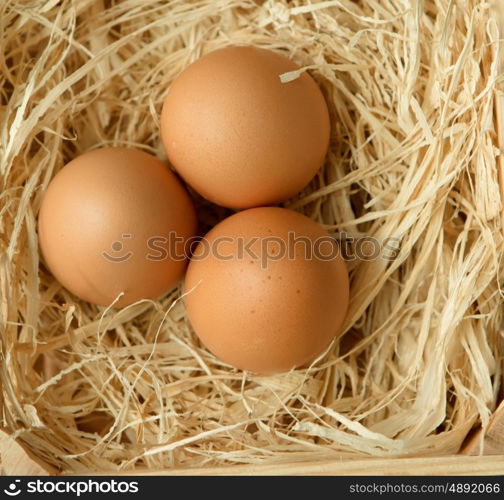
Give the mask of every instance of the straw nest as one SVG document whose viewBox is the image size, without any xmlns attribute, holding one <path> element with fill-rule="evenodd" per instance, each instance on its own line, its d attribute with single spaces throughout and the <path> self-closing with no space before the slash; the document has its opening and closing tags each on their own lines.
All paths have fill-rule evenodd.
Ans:
<svg viewBox="0 0 504 500">
<path fill-rule="evenodd" d="M 497 28 L 487 3 L 477 0 L 256 1 L 228 0 L 160 1 L 120 0 L 3 0 L 0 9 L 0 239 L 1 423 L 37 456 L 65 472 L 159 469 L 225 464 L 290 463 L 338 457 L 443 455 L 456 452 L 471 428 L 479 422 L 485 424 L 499 397 L 503 352 L 500 263 L 504 248 L 496 157 L 498 153 L 494 123 L 495 90 L 499 87 Z M 145 301 L 120 310 L 100 308 L 78 300 L 60 286 L 41 263 L 35 226 L 41 199 L 52 177 L 68 160 L 89 149 L 109 145 L 135 146 L 165 159 L 159 136 L 159 115 L 166 89 L 185 66 L 209 51 L 234 43 L 245 43 L 285 52 L 317 79 L 327 99 L 332 117 L 332 139 L 325 167 L 305 191 L 285 205 L 352 237 L 393 238 L 400 250 L 387 258 L 350 260 L 351 302 L 343 336 L 313 366 L 273 377 L 257 376 L 224 365 L 201 346 L 186 320 L 180 286 L 158 301 Z M 207 204 L 201 211 L 210 225 L 226 213 Z"/>
</svg>

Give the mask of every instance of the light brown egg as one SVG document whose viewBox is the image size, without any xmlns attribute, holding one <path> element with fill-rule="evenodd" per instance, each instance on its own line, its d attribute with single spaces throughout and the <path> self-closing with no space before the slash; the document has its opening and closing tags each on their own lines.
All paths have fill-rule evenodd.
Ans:
<svg viewBox="0 0 504 500">
<path fill-rule="evenodd" d="M 247 208 L 280 202 L 299 192 L 314 176 L 323 163 L 328 148 L 330 127 L 328 110 L 323 95 L 314 80 L 306 73 L 287 83 L 281 83 L 280 75 L 298 69 L 297 65 L 280 53 L 247 46 L 232 46 L 209 54 L 189 66 L 173 83 L 164 102 L 161 119 L 161 136 L 170 161 L 181 176 L 200 194 L 214 203 L 233 208 Z"/>
<path fill-rule="evenodd" d="M 101 305 L 109 305 L 122 293 L 124 294 L 115 305 L 123 306 L 144 298 L 155 298 L 167 291 L 176 284 L 185 270 L 184 242 L 196 233 L 196 214 L 191 199 L 175 175 L 157 158 L 139 150 L 124 148 L 104 148 L 83 154 L 66 165 L 51 182 L 43 199 L 39 216 L 39 242 L 47 266 L 60 283 L 80 298 Z"/>
<path fill-rule="evenodd" d="M 311 361 L 325 349 L 339 332 L 347 310 L 349 295 L 348 273 L 337 244 L 319 224 L 296 212 L 277 207 L 261 207 L 239 212 L 226 219 L 213 228 L 199 244 L 188 267 L 185 282 L 185 300 L 188 316 L 196 333 L 207 348 L 222 360 L 241 369 L 262 373 L 274 373 L 288 370 Z"/>
</svg>

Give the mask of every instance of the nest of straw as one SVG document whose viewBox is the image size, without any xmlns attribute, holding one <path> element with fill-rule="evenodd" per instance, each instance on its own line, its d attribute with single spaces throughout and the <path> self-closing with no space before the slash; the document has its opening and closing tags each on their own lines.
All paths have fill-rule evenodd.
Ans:
<svg viewBox="0 0 504 500">
<path fill-rule="evenodd" d="M 500 260 L 504 250 L 493 99 L 499 85 L 497 27 L 487 3 L 479 0 L 254 1 L 246 0 L 143 1 L 139 0 L 49 0 L 42 2 L 4 0 L 0 8 L 0 235 L 1 424 L 41 459 L 65 472 L 156 470 L 217 464 L 271 464 L 335 458 L 444 455 L 457 452 L 472 426 L 487 422 L 499 396 L 503 354 Z M 236 43 L 245 43 L 285 52 L 318 80 L 331 110 L 332 138 L 326 164 L 310 185 L 286 206 L 306 214 L 332 231 L 344 231 L 352 237 L 397 238 L 400 249 L 392 259 L 350 260 L 351 302 L 343 336 L 311 367 L 275 376 L 257 376 L 227 367 L 201 346 L 186 320 L 180 286 L 158 301 L 143 301 L 121 310 L 105 309 L 78 300 L 61 287 L 41 263 L 35 224 L 42 196 L 54 174 L 76 155 L 99 146 L 128 145 L 166 158 L 159 137 L 159 113 L 169 84 L 187 65 L 209 51 Z M 209 226 L 227 213 L 207 204 L 201 212 Z"/>
</svg>

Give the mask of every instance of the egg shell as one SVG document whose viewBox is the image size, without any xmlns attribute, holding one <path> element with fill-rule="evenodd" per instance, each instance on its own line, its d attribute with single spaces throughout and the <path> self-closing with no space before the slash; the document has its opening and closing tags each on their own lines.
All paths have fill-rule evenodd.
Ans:
<svg viewBox="0 0 504 500">
<path fill-rule="evenodd" d="M 339 332 L 347 311 L 349 296 L 349 282 L 346 266 L 340 254 L 338 245 L 319 224 L 296 212 L 277 207 L 261 207 L 240 212 L 226 219 L 213 228 L 199 244 L 188 267 L 185 282 L 185 302 L 189 319 L 196 333 L 206 347 L 222 360 L 241 369 L 262 373 L 282 372 L 311 361 L 324 350 Z"/>
<path fill-rule="evenodd" d="M 99 149 L 83 154 L 66 165 L 52 180 L 45 194 L 40 208 L 38 228 L 40 245 L 46 265 L 62 285 L 82 299 L 100 305 L 109 305 L 123 293 L 114 306 L 121 307 L 144 298 L 155 298 L 171 289 L 180 279 L 185 269 L 187 260 L 184 256 L 183 242 L 195 234 L 197 227 L 195 210 L 191 199 L 174 173 L 156 157 L 136 149 L 118 147 Z"/>
<path fill-rule="evenodd" d="M 233 208 L 247 208 L 278 203 L 296 194 L 311 180 L 322 165 L 328 148 L 330 127 L 328 109 L 322 93 L 313 78 L 305 72 L 292 81 L 281 83 L 280 75 L 300 68 L 281 53 L 248 46 L 232 46 L 210 53 L 189 66 L 171 85 L 163 106 L 161 121 L 161 136 L 170 161 L 181 176 L 200 194 L 214 203 Z"/>
</svg>

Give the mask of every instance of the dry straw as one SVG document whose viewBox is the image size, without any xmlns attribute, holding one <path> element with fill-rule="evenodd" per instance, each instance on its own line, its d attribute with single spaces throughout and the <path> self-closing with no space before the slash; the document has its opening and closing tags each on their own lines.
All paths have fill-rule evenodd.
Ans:
<svg viewBox="0 0 504 500">
<path fill-rule="evenodd" d="M 497 28 L 487 3 L 478 0 L 254 1 L 225 0 L 163 1 L 125 0 L 2 0 L 0 10 L 0 236 L 1 423 L 39 457 L 65 472 L 143 470 L 237 464 L 284 464 L 338 458 L 445 455 L 455 453 L 473 425 L 487 422 L 501 391 L 503 348 L 500 274 L 503 243 L 494 118 L 495 91 L 501 83 Z M 311 367 L 268 378 L 240 372 L 216 359 L 199 344 L 186 320 L 179 287 L 157 302 L 146 301 L 118 311 L 96 307 L 78 300 L 60 287 L 40 261 L 36 231 L 37 211 L 50 179 L 69 160 L 85 150 L 108 145 L 129 145 L 165 157 L 159 138 L 158 118 L 166 89 L 182 69 L 206 52 L 234 43 L 252 44 L 286 53 L 316 77 L 328 101 L 332 119 L 332 139 L 326 165 L 309 187 L 286 205 L 352 237 L 397 238 L 401 249 L 395 259 L 356 260 L 349 263 L 352 283 L 351 304 L 343 338 Z M 218 208 L 205 207 L 209 223 L 225 215 Z"/>
</svg>

